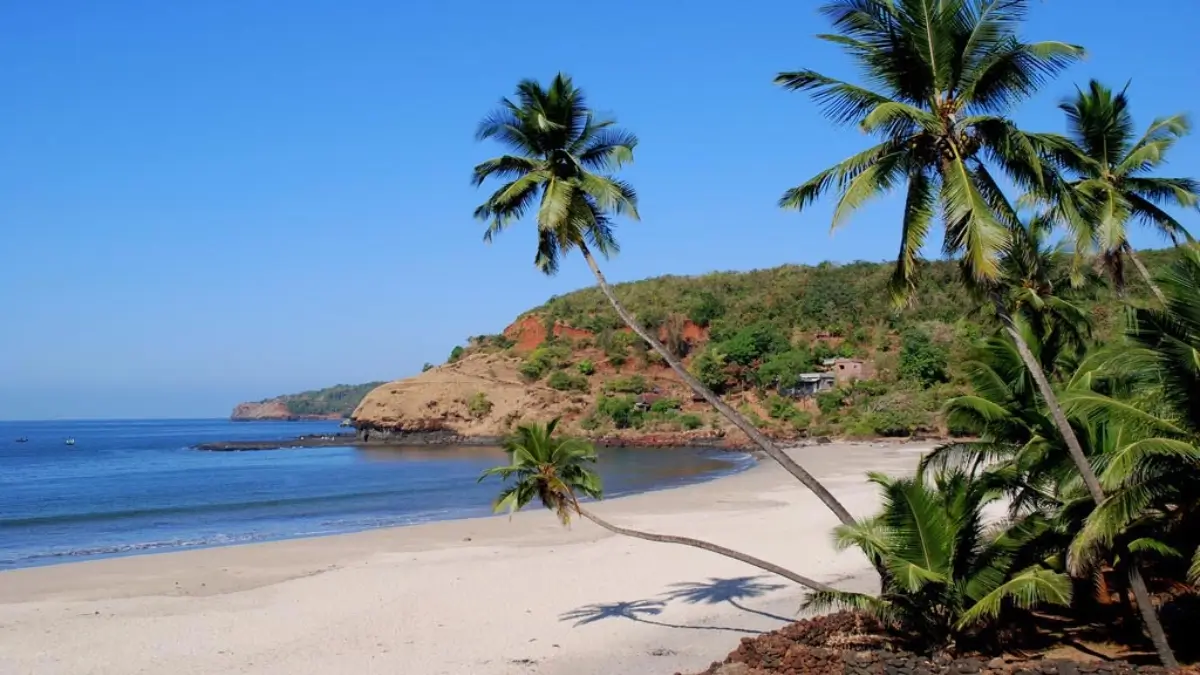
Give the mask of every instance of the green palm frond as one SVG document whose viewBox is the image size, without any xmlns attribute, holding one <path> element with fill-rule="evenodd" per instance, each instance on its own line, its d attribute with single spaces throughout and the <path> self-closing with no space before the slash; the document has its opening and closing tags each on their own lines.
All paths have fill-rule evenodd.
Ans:
<svg viewBox="0 0 1200 675">
<path fill-rule="evenodd" d="M 509 458 L 509 465 L 490 468 L 481 473 L 480 480 L 498 476 L 507 484 L 493 504 L 496 512 L 505 511 L 512 513 L 526 506 L 536 499 L 546 508 L 555 513 L 565 526 L 575 514 L 577 494 L 597 499 L 602 497 L 601 478 L 589 467 L 596 462 L 595 448 L 582 440 L 555 435 L 559 421 L 557 418 L 544 425 L 534 423 L 518 425 L 516 431 L 504 439 L 502 446 Z"/>
<path fill-rule="evenodd" d="M 1097 465 L 1102 486 L 1107 490 L 1116 490 L 1126 483 L 1139 467 L 1144 467 L 1151 459 L 1162 458 L 1177 460 L 1183 465 L 1190 465 L 1200 470 L 1200 449 L 1194 443 L 1170 438 L 1141 438 L 1131 442 L 1123 444 L 1113 452 L 1106 452 L 1098 458 Z"/>
<path fill-rule="evenodd" d="M 587 105 L 586 96 L 561 72 L 546 87 L 531 79 L 519 82 L 514 99 L 503 99 L 498 109 L 487 115 L 480 124 L 476 135 L 479 140 L 495 140 L 508 149 L 511 153 L 479 163 L 472 173 L 472 182 L 477 188 L 492 179 L 507 180 L 474 211 L 477 219 L 487 222 L 484 238 L 488 242 L 514 222 L 521 220 L 536 208 L 537 246 L 533 264 L 547 275 L 557 273 L 560 259 L 574 249 L 593 245 L 604 256 L 618 252 L 611 217 L 622 215 L 638 220 L 637 194 L 631 185 L 610 174 L 632 161 L 638 138 L 615 126 L 615 120 L 598 117 Z"/>
<path fill-rule="evenodd" d="M 898 618 L 897 608 L 886 600 L 865 594 L 839 591 L 821 591 L 809 594 L 802 605 L 802 609 L 821 613 L 825 613 L 840 609 L 848 609 L 864 613 L 877 619 L 886 625 L 895 624 Z"/>
<path fill-rule="evenodd" d="M 1200 584 L 1200 548 L 1199 546 L 1193 556 L 1191 565 L 1189 569 L 1188 576 L 1190 583 Z"/>
<path fill-rule="evenodd" d="M 957 627 L 962 629 L 985 620 L 997 618 L 1006 602 L 1014 606 L 1023 609 L 1029 609 L 1040 604 L 1070 605 L 1072 590 L 1070 578 L 1066 575 L 1038 567 L 1031 567 L 1014 575 L 994 590 L 979 599 L 970 607 L 963 612 Z"/>
</svg>

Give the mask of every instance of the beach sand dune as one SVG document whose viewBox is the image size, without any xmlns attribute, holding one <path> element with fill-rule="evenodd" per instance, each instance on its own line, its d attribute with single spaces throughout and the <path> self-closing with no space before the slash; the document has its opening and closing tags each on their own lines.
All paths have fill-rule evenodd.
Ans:
<svg viewBox="0 0 1200 675">
<path fill-rule="evenodd" d="M 740 637 L 779 627 L 796 616 L 804 590 L 745 565 L 703 551 L 614 536 L 585 521 L 564 531 L 550 513 L 532 510 L 515 516 L 466 520 L 327 537 L 78 563 L 0 573 L 0 673 L 50 675 L 259 673 L 273 675 L 492 674 L 593 675 L 670 673 L 700 669 L 729 652 Z M 745 472 L 708 483 L 618 499 L 598 505 L 596 511 L 624 526 L 709 539 L 845 588 L 871 590 L 877 581 L 866 562 L 857 552 L 835 553 L 828 534 L 837 521 L 813 496 L 769 460 Z M 796 449 L 793 454 L 858 515 L 870 514 L 878 501 L 864 477 L 867 470 L 901 473 L 913 470 L 922 446 L 832 445 Z"/>
</svg>

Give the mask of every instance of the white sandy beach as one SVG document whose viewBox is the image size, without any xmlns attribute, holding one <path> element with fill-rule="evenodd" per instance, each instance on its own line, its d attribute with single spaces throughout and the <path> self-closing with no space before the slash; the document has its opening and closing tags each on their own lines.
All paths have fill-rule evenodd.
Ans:
<svg viewBox="0 0 1200 675">
<path fill-rule="evenodd" d="M 86 562 L 0 573 L 0 674 L 83 675 L 259 673 L 273 675 L 476 674 L 611 675 L 615 673 L 664 674 L 702 669 L 732 650 L 740 637 L 779 626 L 796 614 L 803 589 L 738 563 L 700 550 L 617 537 L 585 521 L 565 532 L 550 513 L 532 509 L 513 518 L 494 517 L 318 538 Z M 842 587 L 872 590 L 876 581 L 865 560 L 857 552 L 835 553 L 829 542 L 835 520 L 816 498 L 768 459 L 748 471 L 708 483 L 613 500 L 595 508 L 618 525 L 709 539 Z M 870 514 L 878 500 L 864 478 L 865 471 L 911 472 L 924 445 L 834 445 L 798 449 L 794 454 L 857 515 Z"/>
</svg>

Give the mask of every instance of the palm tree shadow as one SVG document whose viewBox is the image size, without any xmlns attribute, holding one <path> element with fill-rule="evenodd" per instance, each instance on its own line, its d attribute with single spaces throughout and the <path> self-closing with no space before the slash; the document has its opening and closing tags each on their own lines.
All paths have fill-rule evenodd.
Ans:
<svg viewBox="0 0 1200 675">
<path fill-rule="evenodd" d="M 785 588 L 782 584 L 765 583 L 761 581 L 766 576 L 750 576 L 730 578 L 711 578 L 703 582 L 684 582 L 672 584 L 671 589 L 662 595 L 668 601 L 678 600 L 688 604 L 705 604 L 712 605 L 727 603 L 741 611 L 787 623 L 795 621 L 795 617 L 786 617 L 745 606 L 739 601 L 759 597 L 769 592 Z"/>
<path fill-rule="evenodd" d="M 735 632 L 756 635 L 762 632 L 749 629 L 717 626 L 702 626 L 670 623 L 649 618 L 660 615 L 667 604 L 662 600 L 640 600 L 590 604 L 571 610 L 560 615 L 559 621 L 574 621 L 573 626 L 577 627 L 612 618 L 620 618 L 663 627 L 694 630 L 709 630 Z"/>
</svg>

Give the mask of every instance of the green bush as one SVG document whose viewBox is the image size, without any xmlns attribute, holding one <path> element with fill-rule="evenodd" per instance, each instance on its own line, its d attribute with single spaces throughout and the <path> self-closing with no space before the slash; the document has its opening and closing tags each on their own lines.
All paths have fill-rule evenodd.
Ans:
<svg viewBox="0 0 1200 675">
<path fill-rule="evenodd" d="M 919 329 L 906 329 L 902 335 L 899 365 L 900 378 L 913 380 L 925 388 L 948 380 L 947 370 L 948 366 L 947 351 L 945 347 L 935 344 L 929 334 Z"/>
<path fill-rule="evenodd" d="M 627 393 L 638 394 L 645 393 L 649 388 L 648 384 L 643 376 L 636 374 L 628 377 L 615 379 L 608 381 L 605 385 L 605 389 L 610 392 L 619 393 Z"/>
<path fill-rule="evenodd" d="M 590 376 L 594 374 L 596 369 L 594 364 L 590 359 L 586 359 L 579 362 L 576 367 L 579 373 L 585 376 Z"/>
<path fill-rule="evenodd" d="M 613 354 L 612 353 L 608 354 L 608 363 L 614 367 L 612 368 L 619 370 L 627 361 L 627 356 L 620 354 Z"/>
<path fill-rule="evenodd" d="M 766 388 L 779 386 L 786 387 L 793 386 L 797 381 L 800 374 L 813 371 L 815 364 L 811 354 L 807 349 L 797 348 L 770 356 L 756 371 L 756 379 L 759 387 Z"/>
<path fill-rule="evenodd" d="M 549 344 L 545 343 L 532 351 L 518 369 L 519 373 L 529 381 L 536 381 L 552 370 L 566 367 L 568 360 L 571 355 L 571 349 L 569 345 L 561 343 L 555 343 Z"/>
<path fill-rule="evenodd" d="M 467 404 L 468 413 L 473 417 L 478 418 L 486 417 L 491 411 L 493 407 L 493 403 L 489 400 L 484 392 L 477 392 L 468 399 Z"/>
<path fill-rule="evenodd" d="M 728 388 L 729 378 L 726 369 L 727 363 L 723 354 L 711 344 L 693 360 L 691 367 L 692 372 L 699 381 L 715 393 L 721 394 Z"/>
<path fill-rule="evenodd" d="M 580 420 L 579 424 L 580 428 L 586 431 L 593 431 L 597 429 L 601 426 L 601 422 L 593 414 L 587 416 Z"/>
<path fill-rule="evenodd" d="M 679 421 L 683 428 L 689 430 L 694 430 L 703 426 L 703 419 L 698 415 L 689 413 L 680 416 Z"/>
<path fill-rule="evenodd" d="M 448 358 L 448 363 L 453 363 L 459 360 L 464 355 L 465 349 L 461 346 L 455 346 L 452 350 Z"/>
<path fill-rule="evenodd" d="M 423 364 L 422 368 L 422 372 L 426 372 L 434 368 L 434 365 L 430 363 L 427 362 Z"/>
<path fill-rule="evenodd" d="M 845 393 L 838 389 L 835 390 L 816 394 L 816 400 L 818 408 L 823 415 L 830 415 L 836 412 L 842 407 Z"/>
<path fill-rule="evenodd" d="M 644 414 L 636 409 L 636 398 L 632 396 L 602 396 L 597 403 L 597 413 L 602 416 L 611 419 L 616 428 L 621 429 L 641 426 L 644 420 Z"/>
<path fill-rule="evenodd" d="M 811 427 L 812 421 L 812 414 L 806 411 L 794 408 L 792 412 L 787 419 L 795 431 L 800 432 L 806 431 Z"/>
<path fill-rule="evenodd" d="M 581 375 L 573 374 L 563 370 L 555 370 L 550 376 L 547 381 L 548 386 L 554 389 L 562 391 L 588 391 L 588 382 L 587 378 Z"/>
<path fill-rule="evenodd" d="M 664 398 L 654 401 L 651 405 L 650 412 L 659 413 L 665 413 L 679 410 L 682 406 L 681 402 L 677 399 L 669 398 Z"/>
<path fill-rule="evenodd" d="M 545 367 L 543 363 L 527 360 L 518 366 L 518 372 L 522 377 L 531 382 L 540 379 L 545 373 Z"/>
<path fill-rule="evenodd" d="M 788 350 L 790 346 L 787 337 L 778 325 L 765 321 L 759 321 L 740 329 L 731 337 L 721 343 L 720 348 L 730 362 L 748 366 L 768 356 Z"/>
<path fill-rule="evenodd" d="M 707 327 L 714 321 L 722 317 L 725 312 L 724 304 L 712 293 L 705 292 L 699 295 L 693 302 L 688 312 L 688 316 L 693 323 L 702 327 Z"/>
</svg>

